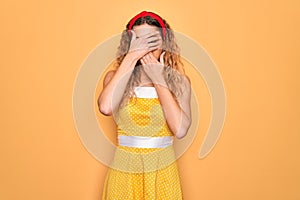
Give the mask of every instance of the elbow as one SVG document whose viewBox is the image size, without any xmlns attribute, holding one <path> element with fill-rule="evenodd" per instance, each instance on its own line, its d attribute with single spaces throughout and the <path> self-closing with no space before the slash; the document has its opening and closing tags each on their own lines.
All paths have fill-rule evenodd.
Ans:
<svg viewBox="0 0 300 200">
<path fill-rule="evenodd" d="M 185 137 L 186 136 L 188 131 L 186 130 L 181 130 L 177 132 L 176 131 L 175 135 L 177 139 L 181 139 Z"/>
<path fill-rule="evenodd" d="M 112 115 L 112 111 L 109 105 L 105 104 L 106 103 L 101 102 L 100 98 L 98 101 L 98 106 L 100 113 L 102 113 L 104 115 L 108 116 Z"/>
<path fill-rule="evenodd" d="M 112 115 L 112 114 L 111 110 L 106 107 L 100 106 L 99 110 L 101 114 L 102 113 L 104 115 L 108 116 Z"/>
<path fill-rule="evenodd" d="M 184 133 L 176 133 L 175 135 L 177 139 L 181 139 L 185 137 L 186 136 L 186 132 Z"/>
<path fill-rule="evenodd" d="M 184 125 L 183 125 L 176 130 L 175 133 L 176 138 L 181 139 L 185 137 L 186 136 L 191 125 L 191 120 L 190 120 Z"/>
</svg>

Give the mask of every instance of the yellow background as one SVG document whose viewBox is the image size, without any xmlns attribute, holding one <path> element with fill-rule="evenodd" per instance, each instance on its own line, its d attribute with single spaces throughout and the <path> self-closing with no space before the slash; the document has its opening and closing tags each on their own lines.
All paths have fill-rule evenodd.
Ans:
<svg viewBox="0 0 300 200">
<path fill-rule="evenodd" d="M 72 93 L 75 79 L 82 63 L 95 46 L 123 30 L 129 19 L 142 10 L 154 11 L 166 19 L 173 29 L 191 37 L 204 47 L 217 65 L 223 80 L 226 91 L 227 101 L 226 121 L 219 141 L 211 153 L 201 161 L 197 157 L 209 120 L 209 116 L 203 116 L 198 134 L 192 145 L 178 161 L 182 180 L 184 198 L 190 200 L 270 200 L 300 200 L 300 162 L 299 158 L 300 146 L 300 93 L 300 61 L 299 57 L 300 47 L 300 2 L 295 0 L 209 1 L 169 1 L 132 0 L 112 1 L 11 1 L 5 0 L 0 3 L 1 73 L 1 132 L 0 199 L 45 200 L 51 199 L 94 200 L 100 199 L 107 167 L 96 160 L 82 145 L 75 128 L 72 112 Z M 203 113 L 208 115 L 207 100 L 199 103 Z M 203 90 L 203 99 L 207 99 L 207 92 Z"/>
</svg>

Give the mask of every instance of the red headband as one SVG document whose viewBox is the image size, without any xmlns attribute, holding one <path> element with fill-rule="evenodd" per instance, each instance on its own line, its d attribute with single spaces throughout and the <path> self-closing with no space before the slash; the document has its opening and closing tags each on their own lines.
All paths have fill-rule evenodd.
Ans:
<svg viewBox="0 0 300 200">
<path fill-rule="evenodd" d="M 132 27 L 136 20 L 142 17 L 149 16 L 158 21 L 159 24 L 161 25 L 163 33 L 164 39 L 166 36 L 166 31 L 165 24 L 164 24 L 162 19 L 157 15 L 153 13 L 145 11 L 142 11 L 142 12 L 138 14 L 130 20 L 128 28 L 128 31 L 132 29 Z"/>
</svg>

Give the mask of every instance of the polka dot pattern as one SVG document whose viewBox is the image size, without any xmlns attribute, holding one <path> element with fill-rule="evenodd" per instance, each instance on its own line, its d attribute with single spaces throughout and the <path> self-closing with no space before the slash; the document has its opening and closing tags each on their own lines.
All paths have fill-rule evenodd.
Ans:
<svg viewBox="0 0 300 200">
<path fill-rule="evenodd" d="M 113 163 L 108 170 L 105 181 L 103 191 L 102 200 L 181 200 L 183 199 L 179 173 L 174 151 L 173 145 L 163 148 L 141 148 L 122 146 L 118 144 Z M 166 136 L 173 136 L 173 134 L 169 129 L 165 120 L 163 114 L 158 98 L 132 98 L 127 106 L 126 106 L 119 112 L 117 122 L 119 135 L 133 135 L 153 137 Z"/>
</svg>

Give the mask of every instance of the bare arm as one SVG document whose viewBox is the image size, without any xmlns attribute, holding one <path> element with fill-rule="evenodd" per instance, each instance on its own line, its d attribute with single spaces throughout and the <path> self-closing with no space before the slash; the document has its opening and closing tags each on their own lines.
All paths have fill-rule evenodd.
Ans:
<svg viewBox="0 0 300 200">
<path fill-rule="evenodd" d="M 162 43 L 159 40 L 160 37 L 158 32 L 149 33 L 137 39 L 134 31 L 130 31 L 132 32 L 132 40 L 131 40 L 129 52 L 127 53 L 117 71 L 111 71 L 106 74 L 103 85 L 103 89 L 98 99 L 98 105 L 100 112 L 106 115 L 111 115 L 118 108 L 121 101 L 130 77 L 138 60 L 147 53 L 157 48 Z"/>
<path fill-rule="evenodd" d="M 145 70 L 147 74 L 152 81 L 157 92 L 167 123 L 171 130 L 178 139 L 185 137 L 189 128 L 191 124 L 191 108 L 190 104 L 191 96 L 191 90 L 190 81 L 187 76 L 183 76 L 183 92 L 182 96 L 178 100 L 178 102 L 175 100 L 163 77 L 162 74 L 162 70 L 164 66 L 163 63 L 163 53 L 160 58 L 160 64 L 151 53 L 146 54 L 141 60 L 143 64 Z"/>
<path fill-rule="evenodd" d="M 119 67 L 117 71 L 109 71 L 106 75 L 104 79 L 103 85 L 103 89 L 98 99 L 98 106 L 101 113 L 105 115 L 112 115 L 113 112 L 118 106 L 121 101 L 129 79 L 137 61 L 132 55 L 129 54 L 124 57 L 123 61 Z"/>
<path fill-rule="evenodd" d="M 183 84 L 185 85 L 184 90 L 182 96 L 177 103 L 169 89 L 159 84 L 154 84 L 156 90 L 158 94 L 161 105 L 167 122 L 170 128 L 177 138 L 181 138 L 185 137 L 189 128 L 191 124 L 191 113 L 190 102 L 191 94 L 190 83 L 186 77 Z"/>
</svg>

